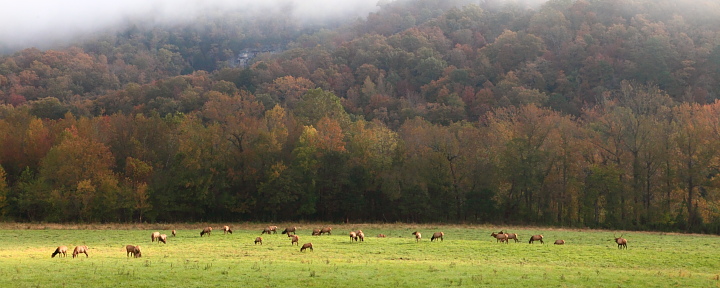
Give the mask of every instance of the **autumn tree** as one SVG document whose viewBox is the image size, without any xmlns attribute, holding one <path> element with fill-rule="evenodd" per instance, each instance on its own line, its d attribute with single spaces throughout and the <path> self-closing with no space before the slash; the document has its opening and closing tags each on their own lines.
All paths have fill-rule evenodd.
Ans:
<svg viewBox="0 0 720 288">
<path fill-rule="evenodd" d="M 99 220 L 103 218 L 101 211 L 111 208 L 113 203 L 103 202 L 106 198 L 118 193 L 117 181 L 112 169 L 115 160 L 106 145 L 90 139 L 81 137 L 77 128 L 71 127 L 64 132 L 63 138 L 60 143 L 52 148 L 42 161 L 40 168 L 40 176 L 52 189 L 53 194 L 49 195 L 60 208 L 60 212 L 66 220 L 79 221 L 86 221 Z"/>
</svg>

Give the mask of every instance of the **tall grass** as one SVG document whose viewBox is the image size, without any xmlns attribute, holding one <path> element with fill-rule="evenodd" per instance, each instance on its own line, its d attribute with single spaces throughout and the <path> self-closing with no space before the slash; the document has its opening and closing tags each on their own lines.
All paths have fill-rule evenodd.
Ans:
<svg viewBox="0 0 720 288">
<path fill-rule="evenodd" d="M 611 231 L 549 229 L 545 228 L 513 227 L 506 231 L 519 234 L 520 243 L 498 244 L 489 234 L 501 228 L 482 226 L 448 225 L 333 225 L 333 236 L 310 236 L 312 229 L 327 225 L 304 223 L 299 225 L 300 245 L 311 241 L 315 251 L 300 252 L 298 246 L 291 246 L 289 238 L 283 234 L 263 235 L 263 245 L 254 245 L 254 239 L 261 233 L 263 225 L 249 224 L 232 225 L 234 234 L 225 235 L 215 229 L 210 237 L 199 237 L 200 228 L 214 223 L 200 224 L 135 226 L 131 225 L 63 226 L 4 227 L 0 232 L 0 287 L 143 287 L 172 285 L 182 287 L 246 286 L 251 287 L 346 287 L 350 286 L 381 287 L 509 286 L 516 287 L 664 287 L 669 286 L 720 287 L 720 238 L 715 236 L 628 232 L 623 232 L 629 241 L 627 250 L 618 250 Z M 88 245 L 90 257 L 49 258 L 58 245 L 67 245 L 70 251 L 77 245 Z M 445 232 L 445 241 L 431 242 L 425 238 L 417 244 L 411 233 L 416 230 L 428 235 L 440 231 Z M 150 242 L 150 234 L 155 231 L 170 235 L 170 229 L 177 229 L 178 237 L 169 236 L 167 244 Z M 124 247 L 128 244 L 141 245 L 143 258 L 127 258 Z M 360 228 L 366 233 L 365 242 L 351 242 L 347 232 Z M 529 235 L 544 234 L 546 244 L 528 244 Z M 551 245 L 557 239 L 564 239 L 568 244 L 561 246 Z M 374 237 L 380 233 L 386 234 L 387 238 Z"/>
</svg>

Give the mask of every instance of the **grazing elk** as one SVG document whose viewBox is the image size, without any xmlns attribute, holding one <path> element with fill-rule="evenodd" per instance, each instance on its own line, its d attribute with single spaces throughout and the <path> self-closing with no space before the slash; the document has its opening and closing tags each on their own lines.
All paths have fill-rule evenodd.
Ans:
<svg viewBox="0 0 720 288">
<path fill-rule="evenodd" d="M 620 237 L 615 237 L 615 235 L 614 234 L 614 239 L 617 244 L 619 249 L 625 248 L 626 250 L 627 248 L 627 239 L 621 237 L 624 235 L 622 233 Z"/>
<path fill-rule="evenodd" d="M 58 246 L 55 251 L 52 253 L 51 258 L 53 258 L 58 254 L 62 254 L 63 258 L 64 257 L 68 256 L 66 255 L 68 247 L 66 246 Z"/>
<path fill-rule="evenodd" d="M 203 229 L 200 233 L 200 235 L 201 237 L 206 234 L 209 236 L 210 236 L 212 231 L 212 227 L 207 227 Z"/>
<path fill-rule="evenodd" d="M 262 237 L 256 237 L 255 242 L 254 240 L 255 245 L 259 243 L 262 245 L 262 241 L 263 241 Z"/>
<path fill-rule="evenodd" d="M 291 233 L 296 234 L 296 227 L 288 227 L 280 234 L 288 234 L 288 236 L 290 232 L 293 232 Z"/>
<path fill-rule="evenodd" d="M 172 231 L 171 233 L 174 238 L 176 235 L 176 230 L 172 230 Z"/>
<path fill-rule="evenodd" d="M 422 237 L 420 232 L 416 231 L 411 234 L 414 235 L 415 235 L 416 241 L 416 242 L 420 242 L 419 241 L 421 238 Z"/>
<path fill-rule="evenodd" d="M 358 237 L 356 233 L 357 232 L 352 231 L 350 232 L 349 233 L 349 234 L 351 242 L 354 240 L 355 241 L 359 240 L 358 239 Z"/>
<path fill-rule="evenodd" d="M 151 242 L 154 242 L 160 238 L 160 233 L 158 232 L 153 232 L 151 235 Z"/>
<path fill-rule="evenodd" d="M 364 242 L 364 233 L 360 230 L 358 230 L 357 234 L 356 232 L 357 237 L 357 239 L 358 237 L 361 242 Z"/>
<path fill-rule="evenodd" d="M 230 233 L 231 235 L 232 233 L 232 231 L 229 226 L 224 226 L 223 228 L 224 234 Z"/>
<path fill-rule="evenodd" d="M 529 244 L 533 244 L 535 240 L 536 241 L 540 241 L 541 244 L 544 244 L 543 237 L 543 235 L 534 235 L 530 237 Z"/>
<path fill-rule="evenodd" d="M 304 252 L 305 250 L 309 248 L 312 252 L 313 250 L 314 252 L 313 245 L 312 243 L 306 243 L 300 248 L 300 252 Z"/>
<path fill-rule="evenodd" d="M 332 228 L 330 227 L 325 227 L 320 231 L 320 235 L 327 233 L 329 235 L 331 235 Z"/>
<path fill-rule="evenodd" d="M 378 234 L 377 237 L 380 238 L 384 238 L 387 236 L 384 234 Z"/>
<path fill-rule="evenodd" d="M 445 241 L 443 240 L 444 234 L 444 232 L 437 232 L 433 234 L 431 238 L 431 242 L 435 240 L 436 239 L 440 239 L 441 241 Z"/>
<path fill-rule="evenodd" d="M 297 235 L 292 235 L 291 240 L 291 245 L 295 244 L 299 245 L 299 236 Z"/>
<path fill-rule="evenodd" d="M 127 245 L 126 248 L 126 253 L 127 257 L 130 257 L 131 253 L 132 254 L 134 258 L 142 257 L 142 252 L 141 254 L 140 246 Z"/>
<path fill-rule="evenodd" d="M 509 241 L 510 239 L 514 239 L 516 244 L 517 243 L 519 242 L 518 235 L 515 233 L 506 233 L 504 234 L 508 236 L 507 237 L 506 241 L 510 242 Z"/>
<path fill-rule="evenodd" d="M 506 244 L 509 242 L 508 239 L 508 234 L 502 233 L 498 233 L 492 232 L 491 235 L 493 237 L 496 239 L 496 244 L 499 240 L 500 243 L 505 242 Z"/>
<path fill-rule="evenodd" d="M 553 243 L 556 245 L 564 245 L 565 243 L 565 241 L 563 240 L 557 240 Z"/>
<path fill-rule="evenodd" d="M 261 231 L 261 235 L 266 234 L 271 234 L 271 232 L 276 233 L 277 226 L 269 226 L 265 228 L 264 228 L 262 232 Z"/>
<path fill-rule="evenodd" d="M 76 246 L 74 249 L 72 256 L 74 258 L 80 254 L 83 253 L 86 255 L 86 258 L 89 257 L 87 251 L 88 251 L 88 247 L 84 245 L 80 246 Z"/>
<path fill-rule="evenodd" d="M 321 229 L 313 229 L 312 234 L 312 236 L 317 236 L 321 235 Z"/>
<path fill-rule="evenodd" d="M 165 234 L 161 234 L 158 239 L 158 241 L 163 243 L 166 244 L 167 244 L 167 235 Z"/>
</svg>

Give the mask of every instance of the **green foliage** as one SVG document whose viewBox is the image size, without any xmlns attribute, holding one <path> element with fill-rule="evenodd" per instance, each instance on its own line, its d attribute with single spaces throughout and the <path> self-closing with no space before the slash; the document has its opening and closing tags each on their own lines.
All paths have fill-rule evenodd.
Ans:
<svg viewBox="0 0 720 288">
<path fill-rule="evenodd" d="M 4 219 L 8 209 L 8 197 L 7 199 L 9 188 L 8 189 L 7 178 L 7 174 L 6 172 L 0 164 L 0 216 Z"/>
<path fill-rule="evenodd" d="M 349 125 L 349 117 L 342 106 L 338 97 L 332 93 L 318 88 L 309 90 L 304 94 L 296 109 L 294 109 L 295 114 L 303 125 L 315 125 L 322 117 L 327 117 L 335 119 L 344 126 Z"/>
</svg>

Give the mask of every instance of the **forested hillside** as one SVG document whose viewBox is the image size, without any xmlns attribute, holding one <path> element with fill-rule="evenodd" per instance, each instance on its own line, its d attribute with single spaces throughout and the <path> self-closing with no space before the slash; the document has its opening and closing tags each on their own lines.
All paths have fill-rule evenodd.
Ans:
<svg viewBox="0 0 720 288">
<path fill-rule="evenodd" d="M 185 25 L 129 26 L 117 32 L 94 35 L 72 46 L 46 50 L 29 48 L 0 56 L 0 209 L 2 219 L 18 221 L 86 222 L 227 221 L 280 221 L 495 222 L 631 229 L 675 230 L 720 233 L 720 30 L 720 4 L 711 0 L 552 0 L 536 7 L 495 1 L 396 0 L 378 2 L 379 10 L 366 18 L 324 23 L 296 23 L 280 17 L 237 17 L 232 10 Z M 271 53 L 259 53 L 243 67 L 236 59 L 240 53 L 271 46 Z"/>
</svg>

